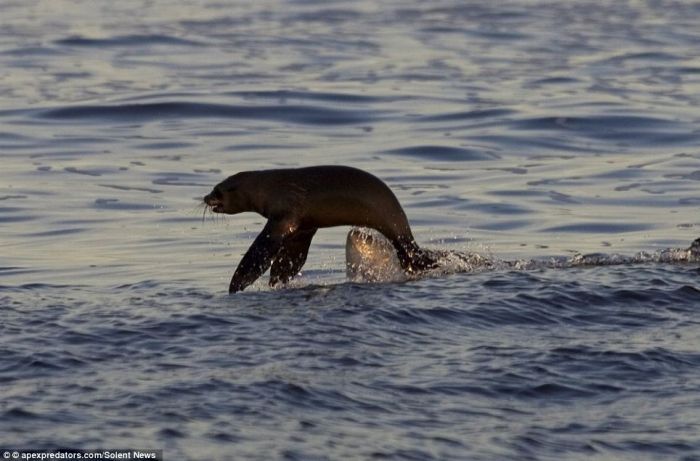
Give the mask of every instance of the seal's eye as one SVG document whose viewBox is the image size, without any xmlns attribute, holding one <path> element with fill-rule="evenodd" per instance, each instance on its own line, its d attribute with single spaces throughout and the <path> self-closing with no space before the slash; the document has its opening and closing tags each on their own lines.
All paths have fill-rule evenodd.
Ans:
<svg viewBox="0 0 700 461">
<path fill-rule="evenodd" d="M 212 193 L 212 197 L 220 200 L 221 199 L 223 198 L 223 194 L 221 188 L 218 186 L 216 186 L 213 191 Z"/>
</svg>

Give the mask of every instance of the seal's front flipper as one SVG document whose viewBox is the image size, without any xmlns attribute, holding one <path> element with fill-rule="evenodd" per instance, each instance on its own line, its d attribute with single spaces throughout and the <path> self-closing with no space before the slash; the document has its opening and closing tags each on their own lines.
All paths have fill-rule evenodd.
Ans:
<svg viewBox="0 0 700 461">
<path fill-rule="evenodd" d="M 297 232 L 286 237 L 282 243 L 281 247 L 274 260 L 271 267 L 269 285 L 274 286 L 278 284 L 285 284 L 298 274 L 306 260 L 311 241 L 316 232 L 316 228 L 310 231 Z"/>
<path fill-rule="evenodd" d="M 274 257 L 278 254 L 285 237 L 284 230 L 290 228 L 289 225 L 283 225 L 283 223 L 269 221 L 257 237 L 240 262 L 232 278 L 229 288 L 229 293 L 234 293 L 242 290 L 252 283 L 265 273 L 270 266 Z"/>
</svg>

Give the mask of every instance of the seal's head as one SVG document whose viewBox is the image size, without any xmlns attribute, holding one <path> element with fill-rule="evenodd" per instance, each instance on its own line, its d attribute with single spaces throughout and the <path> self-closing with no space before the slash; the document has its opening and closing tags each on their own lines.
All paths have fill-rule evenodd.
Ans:
<svg viewBox="0 0 700 461">
<path fill-rule="evenodd" d="M 235 214 L 247 211 L 254 211 L 255 208 L 251 202 L 251 194 L 249 190 L 248 177 L 245 173 L 239 173 L 228 178 L 215 186 L 210 194 L 206 195 L 203 199 L 204 203 L 215 213 Z"/>
</svg>

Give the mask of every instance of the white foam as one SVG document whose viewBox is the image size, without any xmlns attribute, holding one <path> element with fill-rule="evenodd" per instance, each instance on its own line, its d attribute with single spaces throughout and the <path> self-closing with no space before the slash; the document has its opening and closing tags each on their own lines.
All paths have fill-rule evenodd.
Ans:
<svg viewBox="0 0 700 461">
<path fill-rule="evenodd" d="M 460 273 L 479 272 L 497 270 L 533 270 L 547 268 L 567 268 L 576 267 L 664 263 L 689 263 L 700 262 L 700 239 L 694 241 L 688 249 L 670 248 L 652 252 L 640 252 L 631 256 L 616 254 L 595 253 L 587 254 L 577 254 L 571 257 L 553 257 L 541 259 L 503 260 L 473 252 L 464 252 L 429 249 L 424 250 L 438 262 L 435 268 L 410 277 L 405 274 L 400 265 L 394 249 L 390 242 L 378 232 L 368 228 L 353 228 L 348 234 L 346 245 L 346 273 L 349 280 L 356 282 L 390 282 Z"/>
</svg>

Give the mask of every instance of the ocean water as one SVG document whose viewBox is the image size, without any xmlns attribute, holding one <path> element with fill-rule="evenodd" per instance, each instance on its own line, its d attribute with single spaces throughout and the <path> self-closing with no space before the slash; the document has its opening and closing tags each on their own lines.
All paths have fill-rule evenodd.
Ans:
<svg viewBox="0 0 700 461">
<path fill-rule="evenodd" d="M 425 247 L 474 252 L 505 260 L 570 256 L 590 252 L 631 254 L 686 246 L 700 234 L 700 5 L 692 1 L 318 1 L 9 1 L 0 4 L 0 448 L 49 449 L 162 449 L 167 460 L 700 460 L 700 289 L 698 264 L 651 264 L 491 271 L 448 275 L 401 283 L 348 283 L 344 275 L 345 228 L 321 230 L 315 238 L 302 276 L 288 289 L 270 290 L 263 280 L 233 297 L 225 293 L 232 271 L 265 222 L 258 215 L 205 216 L 200 200 L 216 183 L 237 171 L 341 163 L 369 170 L 389 183 L 405 208 L 418 241 Z"/>
</svg>

